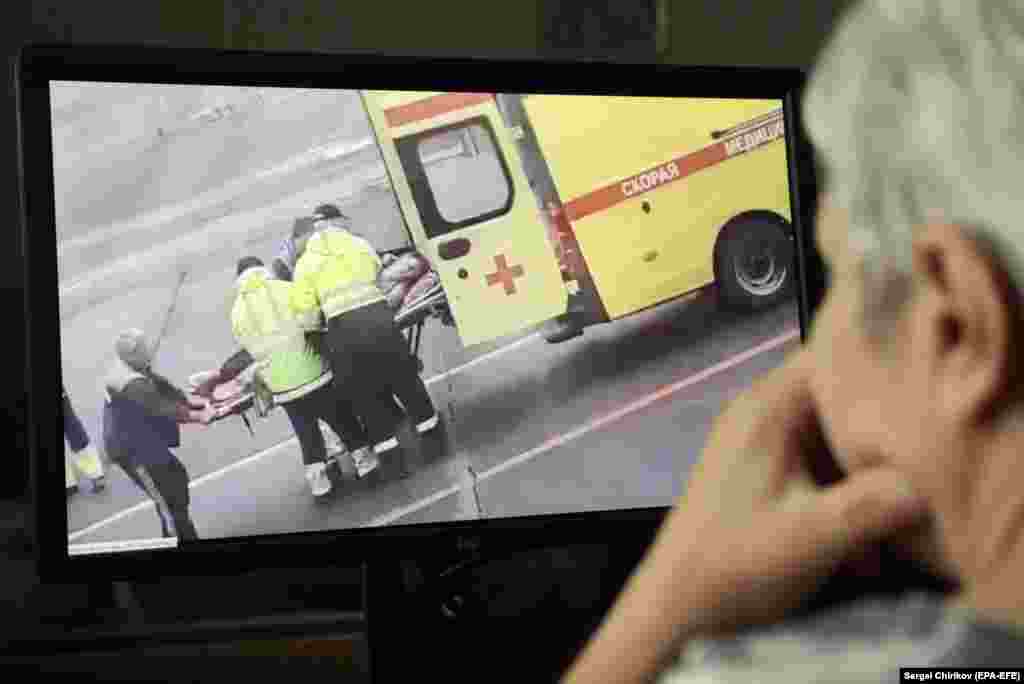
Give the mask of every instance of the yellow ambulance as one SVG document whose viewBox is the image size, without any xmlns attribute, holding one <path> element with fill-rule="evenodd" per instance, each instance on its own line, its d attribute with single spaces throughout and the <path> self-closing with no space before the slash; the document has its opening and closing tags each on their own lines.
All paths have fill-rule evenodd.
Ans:
<svg viewBox="0 0 1024 684">
<path fill-rule="evenodd" d="M 617 319 L 716 283 L 725 303 L 752 310 L 774 305 L 792 292 L 794 279 L 791 210 L 781 101 L 768 100 L 702 99 L 363 91 L 362 96 L 398 201 L 415 246 L 434 266 L 445 290 L 454 322 L 465 347 L 483 343 L 550 321 L 546 335 L 552 343 L 578 335 L 586 325 Z"/>
</svg>

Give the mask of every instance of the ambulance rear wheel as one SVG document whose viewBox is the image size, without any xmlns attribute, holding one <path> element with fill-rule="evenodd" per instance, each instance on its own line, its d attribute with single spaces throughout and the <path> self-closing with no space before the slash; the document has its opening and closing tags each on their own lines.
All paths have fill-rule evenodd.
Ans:
<svg viewBox="0 0 1024 684">
<path fill-rule="evenodd" d="M 755 215 L 742 217 L 727 224 L 719 235 L 715 250 L 714 264 L 716 281 L 723 303 L 732 310 L 747 312 L 770 308 L 790 296 L 794 290 L 795 274 L 795 246 L 787 226 L 778 218 Z"/>
</svg>

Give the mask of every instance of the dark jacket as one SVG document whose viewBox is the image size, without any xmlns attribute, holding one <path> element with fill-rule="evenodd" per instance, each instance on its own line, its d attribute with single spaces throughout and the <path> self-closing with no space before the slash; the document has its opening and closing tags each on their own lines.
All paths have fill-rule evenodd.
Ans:
<svg viewBox="0 0 1024 684">
<path fill-rule="evenodd" d="M 165 379 L 153 373 L 140 373 L 121 364 L 106 380 L 106 400 L 103 413 L 103 437 L 105 450 L 111 460 L 127 467 L 165 464 L 176 458 L 168 449 L 180 446 L 180 423 L 189 421 L 190 407 L 186 395 Z"/>
</svg>

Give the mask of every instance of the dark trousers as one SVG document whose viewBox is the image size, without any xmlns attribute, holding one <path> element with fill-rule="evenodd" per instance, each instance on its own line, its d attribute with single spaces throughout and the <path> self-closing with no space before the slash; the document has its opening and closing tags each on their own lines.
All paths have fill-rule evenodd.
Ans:
<svg viewBox="0 0 1024 684">
<path fill-rule="evenodd" d="M 140 487 L 154 503 L 160 522 L 163 537 L 176 537 L 183 541 L 199 539 L 188 509 L 190 503 L 189 476 L 185 467 L 177 457 L 168 451 L 170 458 L 168 462 L 155 465 L 133 465 L 121 462 L 117 463 L 133 481 L 136 485 Z"/>
<path fill-rule="evenodd" d="M 295 432 L 300 445 L 303 463 L 307 465 L 326 461 L 327 456 L 325 443 L 318 422 L 323 419 L 351 451 L 367 446 L 368 442 L 366 430 L 356 417 L 352 405 L 343 397 L 336 396 L 332 385 L 328 384 L 302 397 L 282 404 Z"/>
<path fill-rule="evenodd" d="M 394 401 L 396 397 L 402 404 L 405 413 L 414 420 L 421 421 L 433 415 L 433 406 L 424 384 L 419 377 L 417 366 L 401 334 L 395 326 L 392 313 L 385 301 L 335 316 L 328 321 L 327 345 L 338 393 L 349 400 L 364 423 L 372 443 L 376 444 L 390 437 L 393 432 L 396 407 Z"/>
<path fill-rule="evenodd" d="M 421 422 L 430 418 L 435 414 L 433 403 L 425 384 L 419 373 L 415 363 L 415 359 L 412 359 L 411 372 L 404 375 L 396 386 L 395 391 L 396 395 L 407 409 L 411 418 L 417 423 Z"/>
<path fill-rule="evenodd" d="M 88 434 L 85 429 L 84 426 L 72 407 L 70 400 L 66 392 L 62 390 L 63 413 L 64 425 L 64 435 L 73 452 L 79 452 L 89 446 L 90 442 Z"/>
<path fill-rule="evenodd" d="M 383 391 L 379 400 L 382 413 L 380 419 L 387 424 L 387 437 L 393 436 L 396 428 L 400 421 L 404 418 L 405 414 L 402 406 L 390 392 Z M 334 387 L 339 396 L 345 397 L 348 402 L 347 396 L 341 390 L 341 385 L 337 383 Z M 374 443 L 379 443 L 379 437 Z"/>
</svg>

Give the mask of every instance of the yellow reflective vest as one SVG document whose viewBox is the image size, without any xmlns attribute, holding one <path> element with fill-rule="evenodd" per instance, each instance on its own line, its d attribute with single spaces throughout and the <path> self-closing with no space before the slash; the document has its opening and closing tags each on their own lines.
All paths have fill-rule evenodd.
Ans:
<svg viewBox="0 0 1024 684">
<path fill-rule="evenodd" d="M 328 364 L 305 338 L 305 331 L 291 307 L 293 284 L 285 281 L 274 279 L 266 268 L 256 267 L 245 270 L 236 281 L 237 296 L 231 314 L 232 329 L 236 340 L 259 364 L 259 378 L 273 394 L 275 403 L 283 403 L 299 398 L 330 382 L 332 377 Z"/>
<path fill-rule="evenodd" d="M 292 306 L 301 324 L 308 329 L 319 328 L 321 311 L 327 321 L 352 310 L 386 300 L 378 285 L 377 278 L 381 268 L 381 261 L 377 253 L 369 242 L 340 228 L 328 227 L 310 237 L 295 267 Z"/>
</svg>

